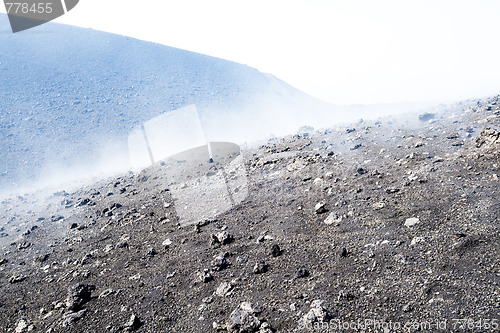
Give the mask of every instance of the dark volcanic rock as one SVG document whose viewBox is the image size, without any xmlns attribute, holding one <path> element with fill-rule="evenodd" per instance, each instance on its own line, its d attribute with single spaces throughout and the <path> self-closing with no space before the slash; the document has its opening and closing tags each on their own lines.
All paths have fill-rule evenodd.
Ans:
<svg viewBox="0 0 500 333">
<path fill-rule="evenodd" d="M 126 331 L 134 331 L 140 328 L 142 324 L 139 318 L 134 314 L 133 313 L 126 324 L 125 322 L 124 329 Z"/>
<path fill-rule="evenodd" d="M 300 267 L 302 268 L 299 268 L 295 276 L 297 278 L 302 278 L 310 276 L 309 275 L 309 271 L 304 267 Z"/>
<path fill-rule="evenodd" d="M 272 244 L 271 250 L 271 254 L 273 257 L 277 257 L 282 255 L 283 252 L 279 246 L 280 245 L 275 244 L 273 246 Z"/>
<path fill-rule="evenodd" d="M 213 262 L 212 260 L 212 264 L 217 271 L 218 271 L 222 270 L 228 266 L 228 263 L 226 259 L 226 254 L 222 253 L 221 253 L 216 256 L 215 255 Z"/>
<path fill-rule="evenodd" d="M 260 261 L 256 263 L 253 268 L 253 273 L 255 274 L 259 274 L 266 273 L 268 270 L 269 266 L 263 261 Z"/>
<path fill-rule="evenodd" d="M 83 305 L 91 300 L 91 293 L 95 290 L 95 286 L 83 283 L 78 283 L 73 285 L 68 288 L 68 295 L 66 301 L 66 305 L 67 309 L 74 312 L 80 310 Z"/>
</svg>

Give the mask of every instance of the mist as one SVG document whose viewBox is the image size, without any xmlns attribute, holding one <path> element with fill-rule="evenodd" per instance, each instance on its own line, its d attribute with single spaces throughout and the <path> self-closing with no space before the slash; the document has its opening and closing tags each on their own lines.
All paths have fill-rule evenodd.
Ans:
<svg viewBox="0 0 500 333">
<path fill-rule="evenodd" d="M 500 20 L 494 20 L 496 12 L 482 3 L 476 7 L 460 2 L 453 11 L 439 3 L 429 15 L 428 3 L 408 5 L 391 2 L 391 12 L 365 2 L 364 7 L 334 4 L 322 12 L 316 3 L 304 7 L 295 3 L 288 5 L 288 15 L 280 18 L 286 33 L 281 35 L 281 43 L 271 43 L 265 33 L 278 38 L 268 24 L 276 24 L 276 16 L 271 15 L 279 6 L 274 4 L 263 14 L 256 3 L 251 12 L 264 20 L 254 33 L 260 38 L 236 40 L 238 47 L 220 45 L 226 36 L 219 30 L 206 39 L 212 45 L 209 49 L 191 44 L 180 44 L 178 39 L 161 39 L 159 35 L 141 28 L 136 31 L 120 30 L 120 20 L 103 29 L 213 55 L 218 58 L 108 33 L 56 24 L 49 24 L 15 35 L 1 34 L 0 68 L 4 72 L 0 79 L 0 138 L 3 149 L 0 156 L 0 192 L 7 195 L 47 186 L 74 187 L 109 176 L 137 169 L 131 156 L 129 138 L 138 127 L 158 117 L 191 105 L 196 107 L 203 138 L 192 142 L 180 135 L 166 143 L 164 156 L 168 156 L 168 145 L 187 149 L 206 141 L 225 141 L 240 144 L 250 144 L 273 137 L 294 134 L 303 126 L 311 126 L 316 130 L 354 121 L 410 112 L 419 112 L 435 105 L 496 94 L 500 88 L 500 69 L 496 61 L 497 46 L 490 43 L 492 32 Z M 311 14 L 310 26 L 291 24 L 303 14 Z M 0 14 L 0 30 L 7 31 L 6 16 Z M 199 40 L 183 30 L 178 35 L 189 34 L 184 40 Z M 229 52 L 241 49 L 251 58 Z M 73 24 L 81 25 L 78 16 L 72 12 Z M 193 124 L 178 124 L 172 121 L 171 129 Z M 416 24 L 425 19 L 428 25 Z M 229 11 L 234 5 L 226 4 Z M 439 15 L 446 10 L 449 15 Z"/>
</svg>

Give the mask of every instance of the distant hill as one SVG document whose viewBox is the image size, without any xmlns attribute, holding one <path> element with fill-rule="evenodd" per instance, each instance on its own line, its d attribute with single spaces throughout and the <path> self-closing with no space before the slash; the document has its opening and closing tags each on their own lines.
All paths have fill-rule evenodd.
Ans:
<svg viewBox="0 0 500 333">
<path fill-rule="evenodd" d="M 129 132 L 141 123 L 162 113 L 196 103 L 209 139 L 240 141 L 256 139 L 271 133 L 279 135 L 307 122 L 309 111 L 330 109 L 328 105 L 305 94 L 273 76 L 241 64 L 157 44 L 93 30 L 51 23 L 17 34 L 10 33 L 7 16 L 0 13 L 0 188 L 13 188 L 38 181 L 47 176 L 71 179 L 86 173 L 102 170 L 113 170 L 127 167 L 126 139 Z"/>
</svg>

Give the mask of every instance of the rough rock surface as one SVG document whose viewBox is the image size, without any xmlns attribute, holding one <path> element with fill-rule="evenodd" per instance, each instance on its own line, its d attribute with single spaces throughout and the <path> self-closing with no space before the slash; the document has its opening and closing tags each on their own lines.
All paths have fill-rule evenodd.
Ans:
<svg viewBox="0 0 500 333">
<path fill-rule="evenodd" d="M 330 129 L 271 139 L 256 146 L 242 147 L 242 154 L 247 173 L 250 195 L 240 204 L 210 220 L 202 221 L 195 226 L 180 227 L 169 185 L 162 182 L 163 166 L 157 165 L 138 174 L 129 173 L 75 190 L 31 194 L 5 199 L 0 204 L 0 331 L 81 332 L 116 332 L 126 330 L 145 332 L 298 332 L 304 324 L 319 324 L 374 319 L 386 322 L 429 321 L 447 321 L 450 326 L 453 319 L 498 320 L 500 315 L 500 239 L 498 218 L 500 214 L 499 172 L 500 156 L 500 98 L 494 98 L 425 110 L 418 113 L 342 125 Z M 358 331 L 375 332 L 371 327 Z M 449 326 L 446 331 L 460 331 Z"/>
</svg>

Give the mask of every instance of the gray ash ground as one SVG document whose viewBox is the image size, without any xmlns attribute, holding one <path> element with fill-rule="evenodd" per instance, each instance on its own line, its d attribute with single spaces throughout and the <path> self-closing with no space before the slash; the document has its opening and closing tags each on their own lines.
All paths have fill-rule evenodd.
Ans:
<svg viewBox="0 0 500 333">
<path fill-rule="evenodd" d="M 444 331 L 492 332 L 497 330 L 484 324 L 500 319 L 499 215 L 500 101 L 499 96 L 483 100 L 444 107 L 434 113 L 387 118 L 269 140 L 263 146 L 243 148 L 250 194 L 243 203 L 211 220 L 204 221 L 196 226 L 180 227 L 168 188 L 160 186 L 153 180 L 164 172 L 159 165 L 141 174 L 129 174 L 82 188 L 72 193 L 61 192 L 40 197 L 33 194 L 4 200 L 1 205 L 0 300 L 0 331 L 5 332 L 105 332 L 131 331 L 148 332 L 262 332 L 328 331 L 326 324 L 347 323 L 372 319 L 388 323 L 448 321 Z M 453 319 L 470 319 L 475 328 L 461 329 Z M 385 331 L 376 326 L 358 327 L 359 332 Z M 439 331 L 435 328 L 415 328 L 410 331 Z"/>
</svg>

